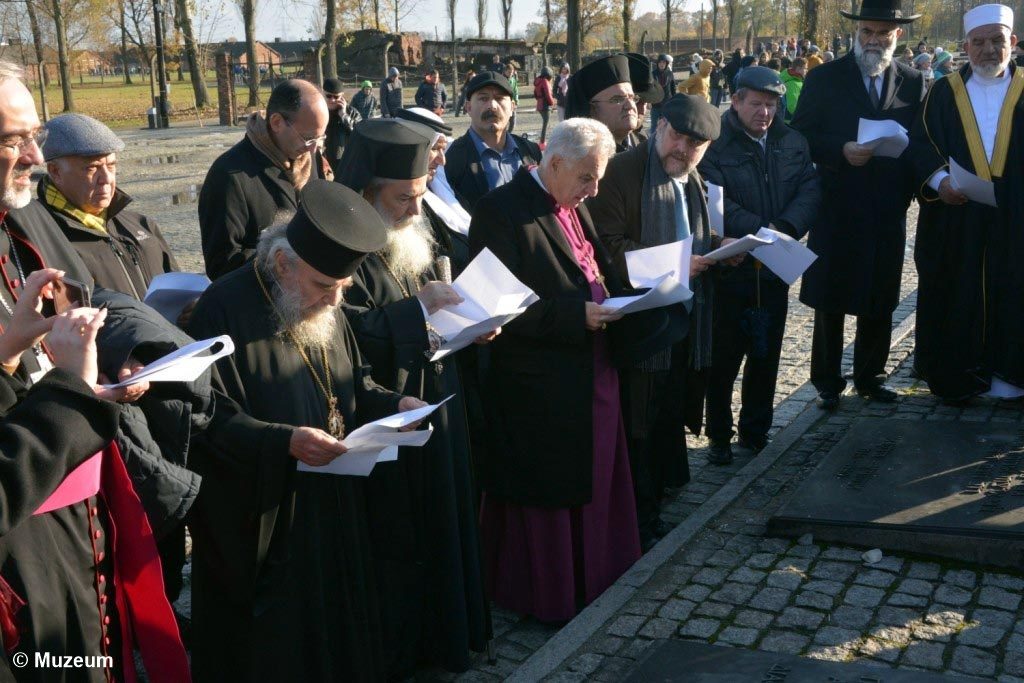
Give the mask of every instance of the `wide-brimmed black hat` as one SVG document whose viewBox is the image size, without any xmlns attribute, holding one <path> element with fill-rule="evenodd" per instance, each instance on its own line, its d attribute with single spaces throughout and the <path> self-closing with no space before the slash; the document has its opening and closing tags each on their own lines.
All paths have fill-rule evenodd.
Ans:
<svg viewBox="0 0 1024 683">
<path fill-rule="evenodd" d="M 861 20 L 889 22 L 899 24 L 910 23 L 923 15 L 917 14 L 904 16 L 900 8 L 901 0 L 863 0 L 859 14 L 854 14 L 840 9 L 840 14 L 849 19 L 861 21 Z"/>
<path fill-rule="evenodd" d="M 336 181 L 361 193 L 374 178 L 409 180 L 427 176 L 430 150 L 435 140 L 435 131 L 422 124 L 396 118 L 364 120 L 355 126 L 340 160 L 340 169 Z"/>
</svg>

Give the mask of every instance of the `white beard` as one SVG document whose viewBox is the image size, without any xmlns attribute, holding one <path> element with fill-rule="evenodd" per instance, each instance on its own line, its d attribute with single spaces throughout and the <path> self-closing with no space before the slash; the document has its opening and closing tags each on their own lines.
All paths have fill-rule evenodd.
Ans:
<svg viewBox="0 0 1024 683">
<path fill-rule="evenodd" d="M 388 229 L 387 243 L 382 252 L 382 256 L 389 266 L 399 278 L 407 277 L 416 280 L 429 268 L 433 265 L 436 242 L 429 223 L 423 215 L 407 217 L 396 223 L 388 217 L 378 204 L 377 208 L 388 225 L 394 226 Z"/>
<path fill-rule="evenodd" d="M 971 65 L 972 72 L 985 78 L 992 79 L 997 78 L 1001 72 L 1008 68 L 1009 60 L 1005 64 L 1001 63 L 992 65 L 977 65 L 972 62 Z"/>
<path fill-rule="evenodd" d="M 24 207 L 32 200 L 32 187 L 29 185 L 21 189 L 16 188 L 13 184 L 4 189 L 2 197 L 0 197 L 0 202 L 6 209 L 19 209 Z M 31 166 L 24 167 L 15 169 L 12 179 L 31 174 Z"/>
<path fill-rule="evenodd" d="M 274 304 L 280 320 L 278 335 L 292 339 L 301 346 L 308 348 L 330 348 L 338 335 L 338 316 L 340 312 L 338 307 L 328 306 L 311 313 L 303 311 L 301 304 L 301 295 L 296 291 L 292 291 L 285 285 L 278 282 L 273 294 Z"/>
<path fill-rule="evenodd" d="M 895 41 L 888 48 L 881 50 L 881 54 L 875 52 L 873 47 L 871 51 L 865 51 L 858 40 L 854 40 L 854 50 L 857 63 L 863 75 L 870 77 L 880 75 L 891 63 L 895 50 Z"/>
</svg>

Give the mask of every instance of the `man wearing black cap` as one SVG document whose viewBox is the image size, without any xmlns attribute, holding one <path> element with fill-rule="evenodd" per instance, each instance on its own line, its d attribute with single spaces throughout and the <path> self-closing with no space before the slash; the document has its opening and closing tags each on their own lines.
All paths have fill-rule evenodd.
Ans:
<svg viewBox="0 0 1024 683">
<path fill-rule="evenodd" d="M 509 132 L 509 124 L 515 107 L 513 87 L 501 72 L 484 71 L 473 78 L 466 86 L 467 108 L 472 124 L 466 134 L 454 141 L 447 151 L 446 174 L 450 185 L 465 209 L 471 213 L 477 201 L 490 191 L 508 182 L 520 167 L 538 164 L 542 153 L 536 144 Z"/>
<path fill-rule="evenodd" d="M 767 67 L 749 67 L 739 74 L 730 109 L 722 117 L 722 134 L 711 145 L 698 168 L 706 181 L 724 187 L 724 222 L 726 236 L 739 238 L 767 227 L 800 239 L 810 228 L 821 199 L 820 185 L 805 138 L 785 125 L 779 112 L 786 90 L 777 72 Z M 788 306 L 788 285 L 753 258 L 746 258 L 738 268 L 720 271 L 715 291 L 712 364 L 708 374 L 707 427 L 712 462 L 727 463 L 732 460 L 733 413 L 732 408 L 733 387 L 742 361 L 746 357 L 743 374 L 738 446 L 756 453 L 765 447 L 773 416 L 774 394 Z"/>
<path fill-rule="evenodd" d="M 402 680 L 423 666 L 440 666 L 452 672 L 469 668 L 471 650 L 480 651 L 486 647 L 488 608 L 484 595 L 464 397 L 454 359 L 430 360 L 441 340 L 428 321 L 430 315 L 463 299 L 436 275 L 436 240 L 420 208 L 427 189 L 428 168 L 438 133 L 425 125 L 405 120 L 371 120 L 358 126 L 343 157 L 342 181 L 373 205 L 386 226 L 386 241 L 356 269 L 343 308 L 368 363 L 382 386 L 435 403 L 455 395 L 432 419 L 434 434 L 426 445 L 375 468 L 368 481 L 370 519 L 373 525 L 371 541 L 377 558 L 376 575 L 382 599 L 382 620 L 389 677 Z"/>
<path fill-rule="evenodd" d="M 611 132 L 616 143 L 617 152 L 636 147 L 640 141 L 634 132 L 639 125 L 638 104 L 640 99 L 633 90 L 629 59 L 624 53 L 599 59 L 586 65 L 570 77 L 566 117 L 590 117 L 605 124 Z"/>
<path fill-rule="evenodd" d="M 688 316 L 689 332 L 686 339 L 622 372 L 623 411 L 626 418 L 642 542 L 649 546 L 670 529 L 658 516 L 665 487 L 678 487 L 690 480 L 684 428 L 700 433 L 704 387 L 702 374 L 710 365 L 712 278 L 705 272 L 713 264 L 701 255 L 719 246 L 723 239 L 710 231 L 703 181 L 695 169 L 712 141 L 720 134 L 720 116 L 703 98 L 678 94 L 662 105 L 662 116 L 651 139 L 611 159 L 597 196 L 587 202 L 597 230 L 612 256 L 622 278 L 628 277 L 624 255 L 628 251 L 666 244 L 693 236 L 690 288 L 696 293 Z"/>
<path fill-rule="evenodd" d="M 865 0 L 859 15 L 840 11 L 841 15 L 859 22 L 853 52 L 808 72 L 791 126 L 805 135 L 822 181 L 823 199 L 807 244 L 819 257 L 803 276 L 800 300 L 815 309 L 815 330 L 812 348 L 811 379 L 819 394 L 819 405 L 826 410 L 835 410 L 846 384 L 842 371 L 843 332 L 845 315 L 857 315 L 853 376 L 855 391 L 870 400 L 892 403 L 898 395 L 883 384 L 891 337 L 892 314 L 898 304 L 904 255 L 906 214 L 914 190 L 907 153 L 898 158 L 874 156 L 873 147 L 857 144 L 859 119 L 893 120 L 910 130 L 926 91 L 921 72 L 892 59 L 903 26 L 921 15 L 903 16 L 899 0 Z"/>
<path fill-rule="evenodd" d="M 369 377 L 352 330 L 338 308 L 362 259 L 386 244 L 386 230 L 373 208 L 347 187 L 316 179 L 303 189 L 301 207 L 288 224 L 262 231 L 254 260 L 213 283 L 200 298 L 189 327 L 196 338 L 230 334 L 236 351 L 217 363 L 220 387 L 248 417 L 237 425 L 240 436 L 259 432 L 263 446 L 257 450 L 218 448 L 203 444 L 192 460 L 203 477 L 203 494 L 193 510 L 193 674 L 196 681 L 381 680 L 386 674 L 378 590 L 374 578 L 375 561 L 369 540 L 372 528 L 367 511 L 367 479 L 297 470 L 297 461 L 319 467 L 346 453 L 340 439 L 364 422 L 424 405 L 422 401 L 383 389 Z"/>
<path fill-rule="evenodd" d="M 322 153 L 336 176 L 339 171 L 338 166 L 346 143 L 355 125 L 362 121 L 362 116 L 357 109 L 348 104 L 344 95 L 342 82 L 336 78 L 327 78 L 324 82 L 323 90 L 329 113 L 329 119 L 326 130 L 326 136 Z"/>
<path fill-rule="evenodd" d="M 204 259 L 207 274 L 214 279 L 241 266 L 253 257 L 260 231 L 272 224 L 278 211 L 294 211 L 298 205 L 297 194 L 310 179 L 325 177 L 325 164 L 318 148 L 324 142 L 329 116 L 328 108 L 319 87 L 300 79 L 289 79 L 275 87 L 268 100 L 265 117 L 258 112 L 251 114 L 242 140 L 215 160 L 205 178 L 199 198 L 198 209 Z"/>
</svg>

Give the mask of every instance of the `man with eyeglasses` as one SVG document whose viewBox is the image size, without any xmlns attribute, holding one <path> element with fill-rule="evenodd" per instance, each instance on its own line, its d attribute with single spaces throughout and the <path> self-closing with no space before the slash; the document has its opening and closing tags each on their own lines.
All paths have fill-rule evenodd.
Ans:
<svg viewBox="0 0 1024 683">
<path fill-rule="evenodd" d="M 593 118 L 606 125 L 614 137 L 617 153 L 635 147 L 642 141 L 635 132 L 639 124 L 638 104 L 640 99 L 633 91 L 628 58 L 624 53 L 596 60 L 585 66 L 570 77 L 566 118 L 579 117 Z"/>
<path fill-rule="evenodd" d="M 275 87 L 268 101 L 265 116 L 256 111 L 249 116 L 244 138 L 215 161 L 208 172 L 200 193 L 198 210 L 206 272 L 212 280 L 247 263 L 254 255 L 260 232 L 274 223 L 278 211 L 294 212 L 298 205 L 297 194 L 310 179 L 321 178 L 331 179 L 333 175 L 320 150 L 325 141 L 329 114 L 327 103 L 319 88 L 310 82 L 291 78 Z"/>
<path fill-rule="evenodd" d="M 323 154 L 336 177 L 339 172 L 339 163 L 346 144 L 353 130 L 354 126 L 364 119 L 356 108 L 348 104 L 345 97 L 341 80 L 337 78 L 326 78 L 322 87 L 329 112 L 329 121 L 327 126 Z"/>
<path fill-rule="evenodd" d="M 906 232 L 906 213 L 915 190 L 906 151 L 898 158 L 875 155 L 873 146 L 857 144 L 859 120 L 892 120 L 910 130 L 926 92 L 922 73 L 892 59 L 904 26 L 921 15 L 903 16 L 899 0 L 864 0 L 859 15 L 839 10 L 846 17 L 859 22 L 853 53 L 808 71 L 791 125 L 806 136 L 822 182 L 823 201 L 809 231 L 808 246 L 819 256 L 804 275 L 799 299 L 815 310 L 810 379 L 819 393 L 819 407 L 830 412 L 836 409 L 847 383 L 842 372 L 845 315 L 857 316 L 852 377 L 856 391 L 871 402 L 894 402 L 898 395 L 883 384 L 891 339 L 892 315 L 899 301 Z"/>
</svg>

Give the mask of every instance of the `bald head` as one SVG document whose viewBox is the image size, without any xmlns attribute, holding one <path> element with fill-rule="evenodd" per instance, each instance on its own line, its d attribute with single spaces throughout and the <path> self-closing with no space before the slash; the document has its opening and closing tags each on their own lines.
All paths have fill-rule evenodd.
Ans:
<svg viewBox="0 0 1024 683">
<path fill-rule="evenodd" d="M 268 125 L 276 145 L 289 159 L 293 160 L 314 148 L 317 142 L 325 133 L 329 117 L 329 111 L 325 100 L 319 88 L 310 82 L 300 79 L 288 79 L 274 88 L 267 105 L 267 117 Z"/>
</svg>

